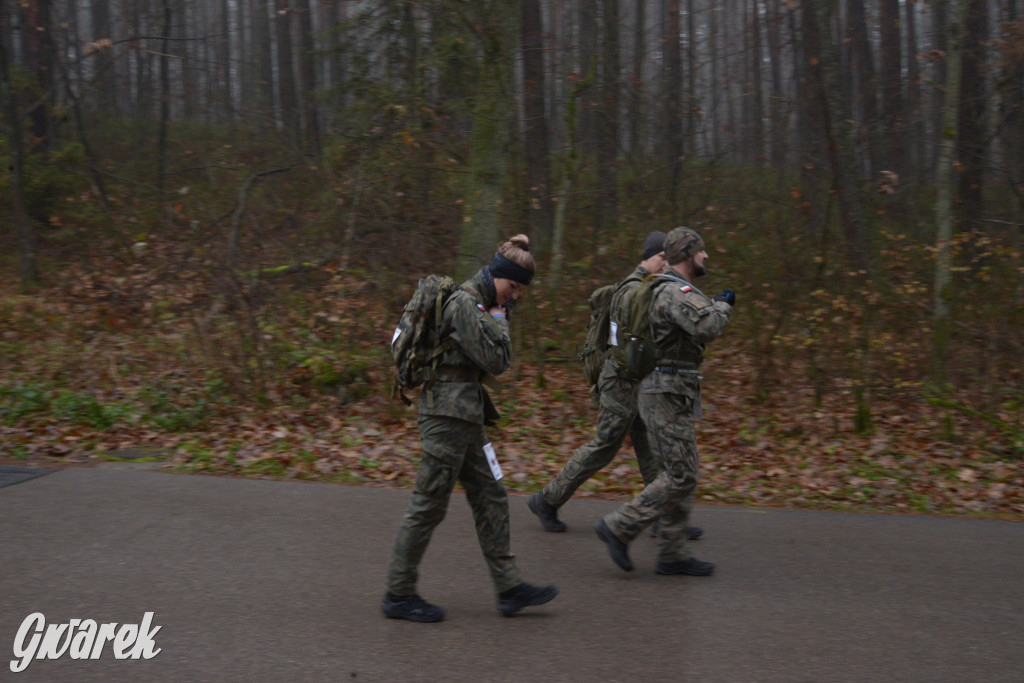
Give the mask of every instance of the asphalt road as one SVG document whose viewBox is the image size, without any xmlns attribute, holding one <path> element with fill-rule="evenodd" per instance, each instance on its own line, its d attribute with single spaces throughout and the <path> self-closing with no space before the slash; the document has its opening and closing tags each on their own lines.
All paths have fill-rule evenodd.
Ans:
<svg viewBox="0 0 1024 683">
<path fill-rule="evenodd" d="M 695 554 L 718 565 L 712 578 L 656 576 L 654 540 L 644 536 L 631 547 L 637 570 L 628 574 L 613 565 L 590 525 L 614 503 L 572 500 L 561 512 L 570 529 L 565 535 L 544 533 L 520 496 L 512 498 L 513 545 L 524 579 L 558 585 L 562 593 L 553 602 L 511 618 L 500 617 L 463 496 L 457 494 L 421 565 L 420 594 L 448 610 L 445 623 L 421 624 L 383 619 L 379 608 L 388 553 L 409 494 L 405 491 L 177 475 L 127 465 L 57 471 L 0 489 L 0 679 L 16 681 L 855 681 L 1024 681 L 1024 524 L 998 521 L 697 506 L 693 521 L 707 530 Z M 99 660 L 61 659 L 34 661 L 21 673 L 11 673 L 18 629 L 30 614 L 43 613 L 48 625 L 88 619 L 101 623 L 139 624 L 150 611 L 159 654 L 151 659 L 117 660 L 108 642 Z"/>
</svg>

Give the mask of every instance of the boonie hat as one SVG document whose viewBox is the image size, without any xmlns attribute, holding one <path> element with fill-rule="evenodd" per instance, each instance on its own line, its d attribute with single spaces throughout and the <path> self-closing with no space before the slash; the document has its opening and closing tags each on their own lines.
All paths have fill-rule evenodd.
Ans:
<svg viewBox="0 0 1024 683">
<path fill-rule="evenodd" d="M 700 235 L 692 229 L 680 226 L 675 228 L 669 232 L 665 240 L 664 249 L 667 261 L 671 266 L 684 261 L 705 249 L 705 245 Z"/>
</svg>

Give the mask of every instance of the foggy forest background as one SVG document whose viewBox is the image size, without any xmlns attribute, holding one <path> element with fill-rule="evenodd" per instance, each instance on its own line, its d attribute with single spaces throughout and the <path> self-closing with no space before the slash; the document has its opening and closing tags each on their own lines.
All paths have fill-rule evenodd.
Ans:
<svg viewBox="0 0 1024 683">
<path fill-rule="evenodd" d="M 728 333 L 709 349 L 704 388 L 713 409 L 701 442 L 750 452 L 750 467 L 707 469 L 732 475 L 721 501 L 745 485 L 772 489 L 767 501 L 879 500 L 867 491 L 891 479 L 897 508 L 945 510 L 928 495 L 974 503 L 968 511 L 1022 513 L 1024 306 L 1024 9 L 1021 0 L 376 0 L 1 0 L 0 5 L 0 273 L 0 416 L 7 438 L 0 456 L 65 458 L 144 443 L 172 445 L 192 464 L 258 474 L 309 473 L 402 483 L 415 439 L 398 444 L 412 417 L 390 398 L 389 334 L 418 277 L 434 272 L 468 277 L 508 235 L 528 233 L 539 263 L 538 279 L 515 313 L 516 368 L 503 407 L 509 448 L 527 489 L 587 438 L 592 416 L 576 357 L 587 321 L 589 291 L 629 274 L 647 232 L 686 225 L 703 233 L 712 258 L 703 289 L 736 288 L 739 300 Z M 934 464 L 944 480 L 908 497 L 901 467 L 921 473 Z M 792 483 L 793 468 L 830 472 L 832 455 L 840 484 Z M 852 472 L 850 454 L 885 467 Z"/>
</svg>

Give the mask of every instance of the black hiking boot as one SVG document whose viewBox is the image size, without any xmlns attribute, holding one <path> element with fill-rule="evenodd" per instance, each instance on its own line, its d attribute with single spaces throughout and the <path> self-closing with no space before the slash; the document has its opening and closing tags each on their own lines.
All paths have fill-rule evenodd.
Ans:
<svg viewBox="0 0 1024 683">
<path fill-rule="evenodd" d="M 394 619 L 404 619 L 412 621 L 429 623 L 443 621 L 445 614 L 444 609 L 426 602 L 417 593 L 405 596 L 396 596 L 389 592 L 385 596 L 381 604 L 382 611 L 386 617 Z"/>
<path fill-rule="evenodd" d="M 557 596 L 558 590 L 554 585 L 537 587 L 524 582 L 513 588 L 503 592 L 498 595 L 499 610 L 504 616 L 509 617 L 514 615 L 525 607 L 541 605 L 550 601 Z"/>
<path fill-rule="evenodd" d="M 594 528 L 598 536 L 605 544 L 612 560 L 621 568 L 626 571 L 632 571 L 634 566 L 629 556 L 627 544 L 614 535 L 602 518 L 595 523 Z"/>
<path fill-rule="evenodd" d="M 546 503 L 542 491 L 530 496 L 527 502 L 529 508 L 539 519 L 545 531 L 552 532 L 565 532 L 568 526 L 557 518 L 558 508 Z"/>
<path fill-rule="evenodd" d="M 656 566 L 656 573 L 665 575 L 710 576 L 715 568 L 713 563 L 701 561 L 695 558 L 691 557 L 684 560 L 673 562 L 663 562 L 659 561 Z"/>
<path fill-rule="evenodd" d="M 697 527 L 687 526 L 684 532 L 686 536 L 687 540 L 696 540 L 703 536 L 704 532 L 703 528 Z M 656 538 L 658 535 L 660 528 L 660 520 L 656 520 L 654 524 L 651 527 L 650 536 Z"/>
</svg>

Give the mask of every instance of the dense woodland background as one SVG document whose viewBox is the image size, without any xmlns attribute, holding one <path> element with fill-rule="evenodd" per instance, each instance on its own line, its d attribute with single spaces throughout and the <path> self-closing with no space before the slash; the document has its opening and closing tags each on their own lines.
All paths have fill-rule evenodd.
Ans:
<svg viewBox="0 0 1024 683">
<path fill-rule="evenodd" d="M 1024 2 L 1020 0 L 421 0 L 0 0 L 0 336 L 0 458 L 72 463 L 162 448 L 184 469 L 405 486 L 413 475 L 418 447 L 413 413 L 390 397 L 390 332 L 418 277 L 434 271 L 469 276 L 509 234 L 529 233 L 541 268 L 513 323 L 519 358 L 499 402 L 505 417 L 496 433 L 511 487 L 530 491 L 549 479 L 593 429 L 593 414 L 576 357 L 588 316 L 588 292 L 631 271 L 645 233 L 685 224 L 703 232 L 713 268 L 701 287 L 739 292 L 733 322 L 705 363 L 706 418 L 702 423 L 702 501 L 1012 516 L 1024 515 L 1024 261 Z M 584 493 L 624 496 L 640 483 L 626 451 Z"/>
</svg>

